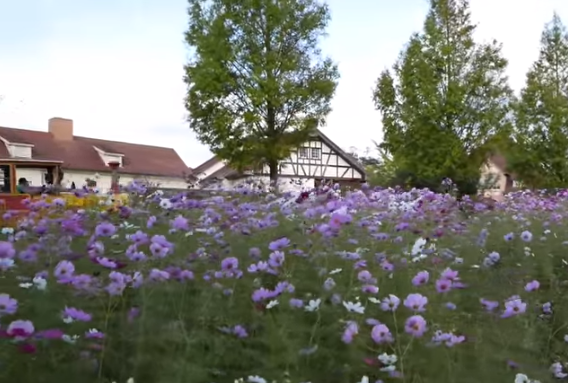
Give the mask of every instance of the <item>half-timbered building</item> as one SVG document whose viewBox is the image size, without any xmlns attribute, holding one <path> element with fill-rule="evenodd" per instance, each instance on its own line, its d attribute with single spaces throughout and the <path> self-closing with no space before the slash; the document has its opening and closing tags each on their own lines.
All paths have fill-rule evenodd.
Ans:
<svg viewBox="0 0 568 383">
<path fill-rule="evenodd" d="M 338 183 L 344 186 L 357 186 L 366 180 L 365 167 L 352 156 L 343 150 L 320 131 L 318 130 L 310 140 L 291 152 L 290 156 L 279 164 L 279 187 L 301 183 L 305 187 L 314 187 L 323 182 Z M 193 174 L 199 179 L 199 183 L 203 188 L 226 187 L 232 187 L 245 182 L 249 179 L 269 184 L 269 170 L 266 166 L 261 169 L 240 172 L 232 168 L 219 158 L 213 157 L 193 170 Z"/>
</svg>

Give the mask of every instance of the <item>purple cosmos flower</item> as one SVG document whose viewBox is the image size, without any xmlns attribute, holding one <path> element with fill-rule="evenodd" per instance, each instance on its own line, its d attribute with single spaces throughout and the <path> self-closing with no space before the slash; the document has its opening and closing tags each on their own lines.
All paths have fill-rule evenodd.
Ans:
<svg viewBox="0 0 568 383">
<path fill-rule="evenodd" d="M 95 257 L 95 262 L 104 267 L 110 269 L 116 269 L 118 266 L 117 262 L 111 260 L 105 257 L 97 257 L 96 259 Z"/>
<path fill-rule="evenodd" d="M 158 282 L 162 282 L 167 280 L 170 278 L 170 274 L 168 272 L 155 268 L 150 271 L 148 277 L 151 281 Z"/>
<path fill-rule="evenodd" d="M 14 246 L 11 242 L 1 241 L 0 242 L 0 258 L 5 258 L 10 259 L 14 258 L 16 254 L 16 249 L 15 251 Z"/>
<path fill-rule="evenodd" d="M 490 311 L 490 312 L 494 310 L 499 306 L 499 303 L 500 302 L 487 300 L 481 297 L 480 302 L 486 311 Z"/>
<path fill-rule="evenodd" d="M 538 290 L 540 286 L 540 284 L 537 280 L 533 280 L 533 281 L 527 283 L 525 287 L 525 291 L 530 292 Z"/>
<path fill-rule="evenodd" d="M 90 339 L 102 339 L 105 337 L 104 333 L 101 332 L 96 329 L 91 329 L 85 333 L 85 338 Z"/>
<path fill-rule="evenodd" d="M 357 277 L 359 281 L 367 283 L 374 283 L 375 280 L 374 279 L 371 274 L 368 270 L 361 270 L 360 272 L 359 270 Z"/>
<path fill-rule="evenodd" d="M 0 294 L 0 317 L 3 315 L 12 314 L 16 313 L 16 312 L 18 308 L 18 302 L 17 300 L 12 298 L 7 294 Z"/>
<path fill-rule="evenodd" d="M 436 290 L 440 293 L 444 293 L 450 291 L 452 287 L 452 281 L 447 279 L 438 279 L 435 284 L 436 288 Z"/>
<path fill-rule="evenodd" d="M 353 321 L 349 321 L 346 326 L 341 338 L 344 343 L 348 344 L 352 343 L 353 339 L 357 335 L 359 331 L 357 323 Z"/>
<path fill-rule="evenodd" d="M 290 241 L 288 238 L 284 237 L 277 240 L 273 241 L 269 244 L 269 249 L 272 251 L 277 251 L 289 246 L 290 245 Z"/>
<path fill-rule="evenodd" d="M 324 290 L 329 291 L 333 289 L 336 285 L 336 283 L 333 278 L 330 277 L 325 280 L 323 285 L 324 289 Z"/>
<path fill-rule="evenodd" d="M 224 270 L 234 270 L 238 269 L 239 263 L 238 259 L 234 257 L 230 257 L 223 259 L 221 263 L 221 268 Z"/>
<path fill-rule="evenodd" d="M 244 338 L 248 337 L 248 333 L 244 327 L 240 325 L 236 325 L 232 330 L 233 334 L 234 334 L 239 338 Z"/>
<path fill-rule="evenodd" d="M 377 294 L 379 291 L 379 287 L 371 284 L 366 284 L 361 287 L 361 291 L 365 293 L 372 294 Z"/>
<path fill-rule="evenodd" d="M 182 230 L 186 231 L 189 230 L 189 220 L 184 217 L 180 215 L 173 219 L 170 223 L 170 225 L 171 229 L 175 231 Z"/>
<path fill-rule="evenodd" d="M 394 339 L 390 331 L 386 325 L 382 324 L 374 325 L 371 331 L 371 337 L 375 343 L 381 344 L 384 343 L 390 343 L 394 341 Z"/>
<path fill-rule="evenodd" d="M 426 271 L 421 271 L 417 273 L 415 277 L 413 277 L 412 282 L 413 285 L 418 286 L 426 284 L 429 280 L 429 273 Z"/>
<path fill-rule="evenodd" d="M 154 216 L 152 216 L 148 218 L 147 223 L 146 225 L 148 229 L 152 228 L 157 221 L 157 218 Z"/>
<path fill-rule="evenodd" d="M 400 299 L 396 296 L 391 294 L 389 296 L 384 298 L 381 302 L 380 306 L 383 311 L 392 311 L 394 312 L 398 307 L 400 303 Z"/>
<path fill-rule="evenodd" d="M 521 314 L 525 312 L 526 312 L 527 304 L 517 297 L 512 297 L 512 298 L 506 301 L 505 304 L 505 310 L 503 314 L 502 313 L 502 318 L 507 318 Z"/>
<path fill-rule="evenodd" d="M 459 280 L 458 273 L 459 275 L 458 271 L 453 270 L 449 268 L 446 268 L 442 273 L 440 278 L 454 282 L 458 280 Z"/>
<path fill-rule="evenodd" d="M 405 323 L 405 332 L 415 337 L 422 337 L 427 330 L 427 324 L 425 319 L 420 315 L 415 315 L 410 317 L 409 317 Z"/>
<path fill-rule="evenodd" d="M 406 299 L 404 301 L 404 305 L 408 308 L 416 312 L 421 312 L 425 311 L 425 307 L 428 302 L 428 298 L 424 296 L 421 294 L 415 293 L 413 293 L 408 295 Z"/>
<path fill-rule="evenodd" d="M 87 322 L 91 321 L 92 317 L 91 314 L 89 314 L 81 310 L 71 307 L 67 307 L 63 310 L 62 315 L 64 322 L 69 323 L 70 323 L 74 321 Z"/>
<path fill-rule="evenodd" d="M 95 229 L 95 236 L 100 237 L 110 237 L 114 235 L 116 233 L 117 229 L 112 223 L 108 222 L 103 222 L 99 224 L 98 224 Z"/>
<path fill-rule="evenodd" d="M 526 242 L 530 242 L 532 240 L 533 236 L 531 232 L 527 231 L 523 231 L 520 236 L 523 241 Z"/>
<path fill-rule="evenodd" d="M 58 329 L 46 329 L 48 330 L 43 330 L 36 333 L 34 337 L 34 338 L 41 339 L 60 339 L 63 337 L 64 333 L 62 330 Z"/>
<path fill-rule="evenodd" d="M 452 302 L 447 302 L 446 304 L 445 302 L 445 307 L 450 310 L 455 310 L 457 308 L 456 304 L 455 304 Z"/>
<path fill-rule="evenodd" d="M 295 298 L 291 298 L 289 301 L 289 303 L 290 307 L 295 308 L 301 308 L 304 306 L 304 302 L 300 299 Z"/>
<path fill-rule="evenodd" d="M 54 273 L 55 277 L 57 278 L 59 282 L 65 283 L 69 281 L 72 277 L 75 270 L 75 267 L 73 263 L 69 261 L 63 260 L 65 261 L 60 261 L 55 268 Z"/>
<path fill-rule="evenodd" d="M 282 266 L 285 260 L 285 255 L 283 252 L 279 251 L 273 251 L 269 256 L 268 264 L 272 267 L 275 268 Z"/>
</svg>

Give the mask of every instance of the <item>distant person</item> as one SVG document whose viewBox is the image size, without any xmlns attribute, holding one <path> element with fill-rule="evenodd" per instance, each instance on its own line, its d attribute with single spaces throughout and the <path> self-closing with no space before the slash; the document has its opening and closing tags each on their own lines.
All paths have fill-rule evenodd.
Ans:
<svg viewBox="0 0 568 383">
<path fill-rule="evenodd" d="M 17 192 L 20 194 L 27 194 L 27 190 L 29 186 L 29 183 L 26 178 L 22 177 L 23 178 L 19 178 L 17 187 L 16 188 Z"/>
<path fill-rule="evenodd" d="M 71 185 L 70 189 L 71 188 L 73 190 L 77 189 L 76 188 L 76 186 L 74 182 L 72 182 Z"/>
</svg>

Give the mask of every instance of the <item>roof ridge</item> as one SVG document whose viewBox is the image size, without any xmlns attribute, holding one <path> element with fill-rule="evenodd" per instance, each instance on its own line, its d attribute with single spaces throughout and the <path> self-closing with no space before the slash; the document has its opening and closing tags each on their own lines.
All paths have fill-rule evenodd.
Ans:
<svg viewBox="0 0 568 383">
<path fill-rule="evenodd" d="M 175 150 L 175 149 L 171 147 L 162 146 L 145 144 L 136 143 L 121 141 L 110 140 L 106 139 L 102 139 L 90 137 L 80 136 L 74 136 L 74 138 L 78 138 L 81 139 L 98 141 L 112 143 L 122 144 L 129 145 L 142 146 L 152 148 L 167 149 L 176 151 Z"/>
<path fill-rule="evenodd" d="M 88 140 L 94 140 L 104 142 L 115 143 L 129 145 L 143 146 L 153 148 L 168 149 L 176 151 L 171 147 L 155 145 L 136 143 L 123 141 L 104 139 L 97 138 L 84 136 L 80 136 L 74 135 L 73 138 L 83 139 Z M 38 133 L 52 135 L 49 131 L 30 129 L 13 127 L 1 126 L 0 125 L 0 129 L 7 129 L 19 131 L 22 131 Z"/>
</svg>

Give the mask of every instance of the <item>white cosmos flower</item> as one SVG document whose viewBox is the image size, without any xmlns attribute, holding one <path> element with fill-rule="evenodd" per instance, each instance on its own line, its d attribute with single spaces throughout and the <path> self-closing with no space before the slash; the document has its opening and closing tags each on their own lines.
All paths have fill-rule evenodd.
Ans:
<svg viewBox="0 0 568 383">
<path fill-rule="evenodd" d="M 75 344 L 79 337 L 78 335 L 74 335 L 70 336 L 71 335 L 64 334 L 61 339 L 66 342 L 70 344 Z"/>
<path fill-rule="evenodd" d="M 46 290 L 47 284 L 47 283 L 46 279 L 43 278 L 38 276 L 38 277 L 33 278 L 33 283 L 38 290 Z"/>
<path fill-rule="evenodd" d="M 0 271 L 5 271 L 13 267 L 15 263 L 13 259 L 9 258 L 0 258 Z"/>
<path fill-rule="evenodd" d="M 540 381 L 535 380 L 531 380 L 528 376 L 524 374 L 518 373 L 516 375 L 514 383 L 540 383 Z"/>
<path fill-rule="evenodd" d="M 161 198 L 160 204 L 159 204 L 162 209 L 171 209 L 173 205 L 171 201 L 169 199 L 163 198 L 162 200 Z"/>
<path fill-rule="evenodd" d="M 307 306 L 304 307 L 305 311 L 312 312 L 313 312 L 318 310 L 321 303 L 321 299 L 317 298 L 319 299 L 309 301 Z"/>
<path fill-rule="evenodd" d="M 355 312 L 360 314 L 364 314 L 365 311 L 365 307 L 359 302 L 354 302 L 356 303 L 343 301 L 343 306 L 350 312 Z"/>
<path fill-rule="evenodd" d="M 1 229 L 1 234 L 8 235 L 12 234 L 14 233 L 14 229 L 9 227 L 5 227 Z"/>
<path fill-rule="evenodd" d="M 250 383 L 267 383 L 265 379 L 259 376 L 248 376 L 247 381 Z"/>
<path fill-rule="evenodd" d="M 396 355 L 394 354 L 388 355 L 390 354 L 384 353 L 383 353 L 379 355 L 378 358 L 381 362 L 382 363 L 386 365 L 394 365 L 397 361 L 398 359 Z"/>
<path fill-rule="evenodd" d="M 278 305 L 280 303 L 276 300 L 271 300 L 266 306 L 267 309 L 270 309 Z"/>
<path fill-rule="evenodd" d="M 413 246 L 411 251 L 411 255 L 415 257 L 421 254 L 422 251 L 427 243 L 426 239 L 425 239 L 421 237 L 417 239 Z"/>
</svg>

